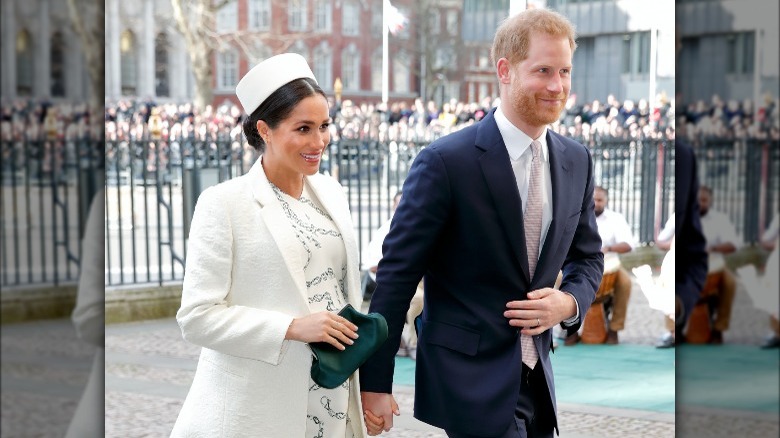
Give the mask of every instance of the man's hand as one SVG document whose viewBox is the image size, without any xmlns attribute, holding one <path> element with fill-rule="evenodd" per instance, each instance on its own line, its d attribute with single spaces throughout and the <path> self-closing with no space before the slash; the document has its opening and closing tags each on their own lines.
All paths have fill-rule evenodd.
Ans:
<svg viewBox="0 0 780 438">
<path fill-rule="evenodd" d="M 362 407 L 368 427 L 369 422 L 376 424 L 384 424 L 384 431 L 390 431 L 393 426 L 393 415 L 400 416 L 400 410 L 392 394 L 387 393 L 361 392 Z"/>
<path fill-rule="evenodd" d="M 577 312 L 576 303 L 573 297 L 565 292 L 550 288 L 544 288 L 527 293 L 527 300 L 512 301 L 506 304 L 508 310 L 504 312 L 504 316 L 509 319 L 509 325 L 521 328 L 521 334 L 532 336 L 540 334 L 564 320 L 573 317 Z"/>
</svg>

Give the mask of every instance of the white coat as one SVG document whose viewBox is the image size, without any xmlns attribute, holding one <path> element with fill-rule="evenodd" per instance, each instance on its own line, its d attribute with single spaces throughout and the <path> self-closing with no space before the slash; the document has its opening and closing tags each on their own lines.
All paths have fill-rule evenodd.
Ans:
<svg viewBox="0 0 780 438">
<path fill-rule="evenodd" d="M 293 318 L 310 314 L 304 271 L 305 260 L 300 257 L 299 242 L 270 186 L 259 159 L 247 174 L 206 189 L 199 197 L 191 225 L 181 308 L 176 314 L 184 339 L 202 347 L 195 377 L 171 435 L 175 437 L 234 437 L 289 438 L 304 437 L 306 429 L 310 371 L 312 356 L 308 344 L 283 339 Z M 310 187 L 341 232 L 347 255 L 347 289 L 350 303 L 356 308 L 360 308 L 358 251 L 347 201 L 341 186 L 330 177 L 319 174 L 305 177 Z M 356 437 L 366 436 L 360 400 L 358 372 L 350 378 L 350 403 L 347 411 Z"/>
</svg>

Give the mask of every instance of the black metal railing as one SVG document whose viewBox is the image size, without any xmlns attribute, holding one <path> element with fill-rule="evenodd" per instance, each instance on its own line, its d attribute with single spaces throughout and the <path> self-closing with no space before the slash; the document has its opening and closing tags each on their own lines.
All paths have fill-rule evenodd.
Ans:
<svg viewBox="0 0 780 438">
<path fill-rule="evenodd" d="M 0 144 L 3 157 L 1 171 L 2 213 L 0 254 L 2 269 L 0 280 L 3 286 L 13 286 L 35 284 L 59 284 L 77 281 L 80 267 L 81 241 L 90 203 L 98 190 L 103 184 L 103 141 L 94 139 L 65 139 L 54 136 L 37 139 L 4 139 Z"/>
<path fill-rule="evenodd" d="M 745 245 L 755 243 L 778 211 L 778 194 L 780 194 L 780 144 L 777 140 L 763 139 L 731 139 L 701 138 L 694 145 L 698 162 L 700 183 L 713 189 L 712 208 L 728 215 Z"/>
<path fill-rule="evenodd" d="M 108 286 L 179 281 L 183 278 L 190 221 L 198 195 L 208 186 L 245 174 L 257 158 L 256 151 L 227 134 L 209 138 L 140 138 L 105 142 L 105 164 L 101 159 L 103 143 L 88 141 L 69 142 L 44 140 L 3 143 L 3 198 L 2 285 L 69 282 L 77 278 L 81 250 L 80 239 L 90 200 L 105 177 L 106 191 L 106 282 Z M 669 140 L 600 138 L 587 141 L 594 158 L 594 181 L 610 191 L 610 207 L 624 214 L 640 244 L 651 244 L 674 208 L 674 150 Z M 717 141 L 707 139 L 696 146 L 702 183 L 714 187 L 716 207 L 730 214 L 746 243 L 755 242 L 777 208 L 777 195 L 780 191 L 780 148 L 775 144 L 757 140 Z M 330 145 L 323 155 L 320 171 L 339 180 L 347 195 L 361 253 L 379 226 L 391 216 L 392 197 L 401 189 L 414 158 L 428 142 L 343 139 Z"/>
</svg>

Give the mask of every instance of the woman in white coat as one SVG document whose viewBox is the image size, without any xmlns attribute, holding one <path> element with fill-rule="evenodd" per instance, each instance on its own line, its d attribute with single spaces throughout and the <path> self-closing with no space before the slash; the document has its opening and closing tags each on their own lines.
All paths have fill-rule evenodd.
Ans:
<svg viewBox="0 0 780 438">
<path fill-rule="evenodd" d="M 262 154 L 247 174 L 205 190 L 198 200 L 191 226 L 182 301 L 177 317 L 185 341 L 203 346 L 194 380 L 172 432 L 172 437 L 259 437 L 263 438 L 330 437 L 362 437 L 379 433 L 383 425 L 363 419 L 357 372 L 338 388 L 326 389 L 315 385 L 310 377 L 312 355 L 307 343 L 324 341 L 344 350 L 358 337 L 357 327 L 335 313 L 348 303 L 360 308 L 358 253 L 347 201 L 340 185 L 330 177 L 318 174 L 321 154 L 329 142 L 329 116 L 327 100 L 306 61 L 298 54 L 283 54 L 267 59 L 250 70 L 237 86 L 236 93 L 247 115 L 243 130 L 250 144 Z"/>
</svg>

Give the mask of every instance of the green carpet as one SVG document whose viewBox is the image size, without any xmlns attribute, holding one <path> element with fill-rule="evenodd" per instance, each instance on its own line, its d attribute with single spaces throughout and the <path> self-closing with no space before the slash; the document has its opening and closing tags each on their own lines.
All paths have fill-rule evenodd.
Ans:
<svg viewBox="0 0 780 438">
<path fill-rule="evenodd" d="M 777 367 L 780 363 L 780 353 L 777 349 L 765 350 L 749 345 L 732 345 L 727 344 L 719 346 L 697 345 L 683 345 L 677 347 L 678 370 L 677 375 L 677 400 L 680 407 L 702 407 L 756 412 L 777 413 L 780 409 L 780 372 Z"/>
<path fill-rule="evenodd" d="M 618 408 L 646 410 L 660 412 L 675 412 L 675 382 L 674 349 L 657 349 L 652 346 L 646 346 L 622 344 L 616 346 L 580 344 L 572 347 L 560 347 L 551 355 L 554 370 L 557 400 L 562 403 L 586 404 Z"/>
<path fill-rule="evenodd" d="M 675 403 L 674 368 L 674 350 L 660 350 L 650 346 L 621 345 L 617 346 L 595 345 L 579 345 L 572 347 L 559 347 L 552 356 L 556 385 L 557 402 L 595 405 L 619 408 L 648 410 L 660 412 L 674 412 Z M 396 358 L 394 384 L 414 386 L 414 361 L 408 358 Z"/>
<path fill-rule="evenodd" d="M 673 349 L 657 349 L 653 347 L 623 344 L 615 346 L 581 344 L 573 347 L 559 347 L 552 356 L 555 375 L 557 400 L 562 403 L 583 404 L 671 413 L 675 411 L 675 394 L 680 407 L 699 407 L 767 413 L 776 413 L 780 408 L 780 374 L 778 367 L 780 360 L 778 350 L 762 350 L 752 345 L 683 345 Z M 396 358 L 395 384 L 414 386 L 415 362 L 408 358 Z M 675 362 L 678 366 L 675 386 Z"/>
</svg>

